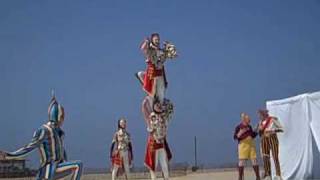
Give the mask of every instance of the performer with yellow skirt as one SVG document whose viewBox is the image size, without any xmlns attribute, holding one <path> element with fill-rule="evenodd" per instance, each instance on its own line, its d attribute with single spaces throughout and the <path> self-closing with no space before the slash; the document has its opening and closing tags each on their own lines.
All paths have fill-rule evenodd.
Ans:
<svg viewBox="0 0 320 180">
<path fill-rule="evenodd" d="M 259 167 L 257 163 L 257 159 L 255 143 L 254 139 L 257 135 L 257 134 L 252 128 L 250 124 L 250 118 L 247 114 L 243 113 L 241 113 L 241 123 L 235 128 L 234 137 L 235 140 L 238 140 L 238 147 L 239 165 L 238 163 L 239 180 L 243 180 L 244 178 L 244 165 L 245 161 L 251 159 L 253 168 L 256 175 L 256 180 L 260 180 Z"/>
</svg>

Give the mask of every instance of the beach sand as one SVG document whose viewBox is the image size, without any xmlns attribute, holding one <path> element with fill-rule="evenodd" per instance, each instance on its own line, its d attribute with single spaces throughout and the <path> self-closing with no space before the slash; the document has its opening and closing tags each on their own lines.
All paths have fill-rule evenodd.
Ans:
<svg viewBox="0 0 320 180">
<path fill-rule="evenodd" d="M 218 169 L 220 170 L 206 170 L 206 172 L 202 171 L 203 172 L 191 172 L 186 174 L 188 175 L 184 176 L 174 177 L 170 178 L 170 180 L 236 180 L 238 177 L 237 171 L 235 169 L 231 170 L 230 169 L 226 170 L 222 170 Z M 82 180 L 111 180 L 110 174 L 90 174 L 88 175 L 83 175 Z M 248 167 L 246 171 L 245 172 L 245 180 L 255 180 L 254 172 Z M 10 180 L 29 180 L 34 180 L 34 178 L 11 178 Z M 71 178 L 66 176 L 65 180 L 69 180 Z M 125 178 L 119 178 L 119 180 L 123 180 Z M 158 180 L 160 180 L 163 178 L 158 178 Z M 145 179 L 138 179 L 141 180 L 147 180 Z M 5 179 L 9 180 L 6 178 L 2 178 L 5 180 Z M 137 178 L 133 178 L 131 179 L 135 179 Z"/>
<path fill-rule="evenodd" d="M 196 173 L 191 172 L 186 175 L 187 176 L 173 177 L 169 179 L 171 180 L 233 180 L 238 179 L 238 175 L 236 170 L 214 170 L 211 172 L 194 172 Z M 111 179 L 109 175 L 84 175 L 83 180 L 107 180 Z M 255 176 L 253 171 L 248 168 L 249 169 L 245 171 L 245 180 L 255 180 Z M 161 178 L 158 178 L 158 180 L 161 180 Z"/>
</svg>

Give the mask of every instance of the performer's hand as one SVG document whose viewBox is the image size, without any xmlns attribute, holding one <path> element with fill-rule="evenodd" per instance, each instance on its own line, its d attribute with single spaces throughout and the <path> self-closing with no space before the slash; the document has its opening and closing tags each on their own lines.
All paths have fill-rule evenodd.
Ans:
<svg viewBox="0 0 320 180">
<path fill-rule="evenodd" d="M 154 130 L 150 127 L 147 127 L 147 131 L 150 133 Z"/>
<path fill-rule="evenodd" d="M 0 151 L 0 160 L 5 160 L 6 159 L 7 153 L 3 151 Z"/>
<path fill-rule="evenodd" d="M 280 133 L 284 132 L 283 129 L 275 129 L 274 132 L 276 133 Z"/>
</svg>

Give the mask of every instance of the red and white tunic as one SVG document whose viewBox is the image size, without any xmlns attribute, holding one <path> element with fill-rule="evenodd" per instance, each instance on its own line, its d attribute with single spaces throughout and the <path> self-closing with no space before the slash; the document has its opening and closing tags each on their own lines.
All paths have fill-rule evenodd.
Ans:
<svg viewBox="0 0 320 180">
<path fill-rule="evenodd" d="M 144 74 L 143 81 L 143 88 L 146 93 L 150 96 L 154 97 L 157 94 L 162 100 L 164 97 L 164 93 L 167 82 L 165 74 L 165 70 L 164 66 L 165 58 L 164 52 L 160 48 L 152 47 L 150 45 L 148 40 L 145 40 L 140 47 L 144 54 L 146 58 L 147 67 Z"/>
<path fill-rule="evenodd" d="M 132 157 L 132 150 L 130 137 L 129 133 L 125 130 L 123 129 L 119 129 L 114 135 L 114 137 L 112 143 L 114 143 L 116 146 L 114 150 L 112 147 L 112 164 L 113 166 L 116 165 L 120 167 L 123 167 L 124 163 L 128 163 L 130 165 L 131 163 Z M 123 154 L 125 154 L 129 157 L 122 157 Z M 124 162 L 124 160 L 128 160 L 128 162 Z"/>
<path fill-rule="evenodd" d="M 171 152 L 166 139 L 167 131 L 167 120 L 163 119 L 158 113 L 155 118 L 151 118 L 149 125 L 150 123 L 149 135 L 146 149 L 145 160 L 145 164 L 150 170 L 155 171 L 156 165 L 156 151 L 163 148 L 165 150 L 167 159 L 168 161 L 171 160 L 172 156 Z"/>
</svg>

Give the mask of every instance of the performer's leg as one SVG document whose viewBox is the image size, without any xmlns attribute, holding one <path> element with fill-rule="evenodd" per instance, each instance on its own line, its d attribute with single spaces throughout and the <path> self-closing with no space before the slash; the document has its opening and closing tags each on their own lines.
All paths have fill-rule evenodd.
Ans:
<svg viewBox="0 0 320 180">
<path fill-rule="evenodd" d="M 264 177 L 271 176 L 271 172 L 270 155 L 270 147 L 269 138 L 267 137 L 262 137 L 261 142 L 261 151 L 264 164 L 264 170 L 265 172 Z"/>
<path fill-rule="evenodd" d="M 156 178 L 156 172 L 151 170 L 150 171 L 151 179 L 154 180 L 156 180 L 157 176 Z"/>
<path fill-rule="evenodd" d="M 51 169 L 47 166 L 50 166 L 50 164 L 48 164 L 40 168 L 37 174 L 36 179 L 37 180 L 41 180 L 51 177 L 48 175 L 51 174 L 46 172 L 50 170 Z M 47 174 L 47 178 L 46 176 Z"/>
<path fill-rule="evenodd" d="M 130 173 L 129 160 L 128 151 L 121 151 L 121 155 L 123 159 L 125 174 L 126 178 L 129 179 L 130 175 Z"/>
<path fill-rule="evenodd" d="M 238 178 L 239 180 L 243 180 L 244 176 L 244 164 L 245 160 L 243 160 L 239 159 L 238 170 L 238 175 L 239 173 Z"/>
<path fill-rule="evenodd" d="M 114 165 L 112 169 L 112 180 L 115 180 L 117 176 L 118 169 L 119 169 L 118 165 Z"/>
<path fill-rule="evenodd" d="M 56 168 L 55 175 L 55 179 L 58 179 L 70 174 L 72 174 L 71 180 L 80 180 L 82 173 L 82 168 L 83 166 L 81 161 L 73 161 L 71 162 L 67 162 L 59 163 Z"/>
<path fill-rule="evenodd" d="M 40 169 L 37 175 L 36 180 L 53 180 L 55 175 L 56 165 L 56 163 L 52 162 L 47 164 L 41 168 Z"/>
<path fill-rule="evenodd" d="M 156 173 L 158 162 L 159 154 L 159 150 L 160 149 L 156 150 L 155 155 L 155 171 L 151 170 L 150 171 L 151 178 L 152 180 L 156 180 L 157 176 L 156 177 Z"/>
<path fill-rule="evenodd" d="M 163 174 L 165 180 L 168 180 L 169 178 L 169 174 L 168 161 L 167 154 L 164 148 L 160 148 L 162 149 L 159 149 L 159 159 Z"/>
<path fill-rule="evenodd" d="M 273 157 L 276 171 L 276 175 L 280 177 L 281 176 L 281 172 L 279 160 L 279 144 L 278 139 L 276 135 L 272 135 L 271 137 L 270 135 L 270 140 L 271 150 Z"/>
<path fill-rule="evenodd" d="M 144 71 L 140 71 L 135 74 L 136 77 L 143 86 L 143 82 L 145 73 Z"/>
<path fill-rule="evenodd" d="M 161 77 L 157 77 L 155 82 L 156 84 L 156 91 L 155 95 L 158 97 L 160 102 L 163 103 L 165 96 L 165 84 L 164 79 L 161 75 Z"/>
<path fill-rule="evenodd" d="M 252 165 L 256 176 L 256 180 L 260 180 L 259 166 L 257 162 L 257 159 L 252 159 L 251 162 L 252 160 Z"/>
</svg>

